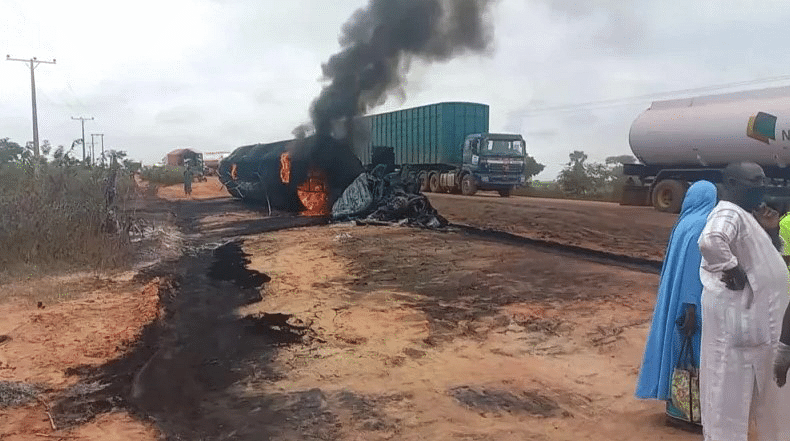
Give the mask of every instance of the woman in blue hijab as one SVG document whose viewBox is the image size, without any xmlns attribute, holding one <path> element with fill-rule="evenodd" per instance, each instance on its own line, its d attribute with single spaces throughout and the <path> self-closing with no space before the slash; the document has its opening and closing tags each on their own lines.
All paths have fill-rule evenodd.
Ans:
<svg viewBox="0 0 790 441">
<path fill-rule="evenodd" d="M 686 332 L 692 333 L 693 350 L 696 366 L 699 366 L 701 319 L 700 303 L 702 290 L 700 278 L 700 269 L 701 257 L 697 242 L 706 223 L 707 218 L 717 203 L 717 189 L 713 183 L 706 181 L 697 181 L 688 190 L 682 205 L 680 216 L 671 234 L 661 271 L 659 289 L 636 391 L 636 397 L 642 399 L 654 399 L 667 401 L 667 415 L 678 417 L 678 412 L 671 404 L 670 386 L 674 369 L 677 365 L 684 336 L 678 324 L 683 323 Z"/>
</svg>

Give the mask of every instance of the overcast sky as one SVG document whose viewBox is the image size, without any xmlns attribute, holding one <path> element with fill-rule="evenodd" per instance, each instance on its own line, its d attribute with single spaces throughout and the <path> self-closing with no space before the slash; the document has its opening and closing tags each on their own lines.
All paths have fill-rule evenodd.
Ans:
<svg viewBox="0 0 790 441">
<path fill-rule="evenodd" d="M 321 90 L 321 63 L 339 50 L 338 37 L 342 24 L 367 0 L 139 0 L 132 2 L 81 0 L 0 0 L 0 129 L 0 136 L 22 144 L 32 139 L 29 69 L 21 62 L 5 61 L 5 53 L 15 58 L 57 59 L 57 65 L 42 64 L 35 70 L 38 99 L 39 139 L 68 146 L 81 135 L 80 123 L 70 117 L 95 117 L 85 123 L 86 141 L 90 144 L 90 133 L 103 133 L 105 148 L 124 150 L 133 158 L 153 165 L 174 148 L 191 147 L 205 152 L 231 150 L 242 145 L 290 138 L 293 128 L 309 120 L 309 105 Z M 593 161 L 603 161 L 607 156 L 629 154 L 628 133 L 631 122 L 651 104 L 648 97 L 609 107 L 584 107 L 568 112 L 533 112 L 540 108 L 629 97 L 786 75 L 790 36 L 790 2 L 783 0 L 740 1 L 732 0 L 499 0 L 490 11 L 495 37 L 491 54 L 463 56 L 441 64 L 412 63 L 404 93 L 395 95 L 373 113 L 445 101 L 473 101 L 491 105 L 491 131 L 520 133 L 527 139 L 530 154 L 547 167 L 540 179 L 553 179 L 572 150 L 584 150 Z M 785 81 L 745 87 L 757 88 L 789 84 Z"/>
</svg>

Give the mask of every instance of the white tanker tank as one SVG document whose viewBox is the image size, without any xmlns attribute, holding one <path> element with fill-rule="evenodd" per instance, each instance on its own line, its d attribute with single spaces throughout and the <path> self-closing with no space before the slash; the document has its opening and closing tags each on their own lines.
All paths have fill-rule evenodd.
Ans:
<svg viewBox="0 0 790 441">
<path fill-rule="evenodd" d="M 632 152 L 643 164 L 626 165 L 623 173 L 632 178 L 623 195 L 623 204 L 651 203 L 660 211 L 679 212 L 685 192 L 691 182 L 701 179 L 721 182 L 721 168 L 732 162 L 751 161 L 762 165 L 768 176 L 782 181 L 790 177 L 790 107 L 790 86 L 655 102 L 635 120 L 630 129 L 629 140 Z"/>
</svg>

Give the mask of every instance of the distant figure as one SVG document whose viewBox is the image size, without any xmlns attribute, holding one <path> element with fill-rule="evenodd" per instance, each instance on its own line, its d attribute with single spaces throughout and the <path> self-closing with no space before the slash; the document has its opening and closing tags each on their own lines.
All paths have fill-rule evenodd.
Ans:
<svg viewBox="0 0 790 441">
<path fill-rule="evenodd" d="M 184 191 L 187 196 L 191 195 L 192 189 L 193 173 L 191 169 L 188 165 L 186 165 L 184 173 Z"/>
<path fill-rule="evenodd" d="M 678 364 L 682 342 L 688 335 L 692 337 L 694 361 L 699 367 L 700 341 L 700 301 L 702 290 L 700 278 L 700 267 L 701 257 L 697 243 L 706 223 L 706 219 L 717 203 L 717 188 L 712 182 L 698 181 L 689 188 L 683 202 L 680 216 L 671 234 L 660 277 L 659 290 L 635 394 L 637 398 L 662 400 L 667 402 L 666 414 L 672 418 L 685 419 L 683 413 L 672 405 L 670 388 L 674 369 Z"/>
<path fill-rule="evenodd" d="M 783 315 L 788 304 L 788 269 L 779 252 L 782 246 L 779 236 L 779 213 L 765 205 L 766 177 L 761 167 L 752 161 L 728 165 L 724 170 L 722 199 L 711 213 L 699 241 L 702 262 L 700 274 L 703 285 L 702 303 L 702 339 L 700 367 L 700 398 L 703 430 L 705 441 L 747 441 L 751 421 L 760 441 L 790 440 L 790 390 L 779 389 L 772 378 L 772 363 L 780 338 Z"/>
</svg>

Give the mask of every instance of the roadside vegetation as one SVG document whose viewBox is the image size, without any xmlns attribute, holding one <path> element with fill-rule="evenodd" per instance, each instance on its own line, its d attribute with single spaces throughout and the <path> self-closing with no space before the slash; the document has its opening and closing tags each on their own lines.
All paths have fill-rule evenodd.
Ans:
<svg viewBox="0 0 790 441">
<path fill-rule="evenodd" d="M 559 175 L 556 181 L 533 181 L 527 186 L 517 189 L 512 193 L 515 195 L 561 199 L 574 199 L 619 202 L 621 198 L 625 179 L 622 174 L 623 164 L 628 164 L 636 162 L 635 158 L 627 155 L 607 157 L 604 163 L 588 162 L 588 156 L 582 151 L 573 151 L 569 156 L 569 161 Z"/>
<path fill-rule="evenodd" d="M 127 202 L 135 192 L 135 182 L 131 177 L 130 162 L 125 159 L 125 152 L 108 151 L 103 166 L 92 166 L 77 159 L 73 153 L 74 146 L 68 150 L 62 146 L 52 149 L 45 140 L 41 149 L 42 154 L 37 159 L 33 154 L 31 146 L 22 146 L 5 138 L 0 140 L 0 276 L 13 276 L 22 273 L 32 277 L 67 269 L 80 269 L 100 271 L 115 268 L 127 261 L 131 250 L 130 231 L 133 225 L 126 208 Z"/>
<path fill-rule="evenodd" d="M 141 177 L 148 182 L 158 185 L 165 186 L 178 184 L 184 182 L 184 167 L 176 166 L 148 166 L 142 168 Z"/>
</svg>

